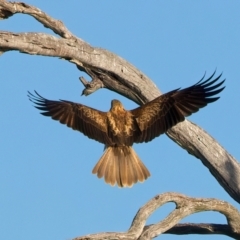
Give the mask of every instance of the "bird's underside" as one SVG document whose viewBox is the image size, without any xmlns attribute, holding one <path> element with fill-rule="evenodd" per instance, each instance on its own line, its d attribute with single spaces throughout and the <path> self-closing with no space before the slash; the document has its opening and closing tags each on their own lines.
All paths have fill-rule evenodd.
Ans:
<svg viewBox="0 0 240 240">
<path fill-rule="evenodd" d="M 135 109 L 129 111 L 125 110 L 120 101 L 116 100 L 112 100 L 109 112 L 103 112 L 86 106 L 81 104 L 63 100 L 57 101 L 48 100 L 39 95 L 35 90 L 35 96 L 29 92 L 29 98 L 36 106 L 40 110 L 42 115 L 52 117 L 52 119 L 57 120 L 71 128 L 79 131 L 90 138 L 105 144 L 106 148 L 103 155 L 93 169 L 93 173 L 97 174 L 99 178 L 104 177 L 106 183 L 113 185 L 117 184 L 120 187 L 130 187 L 138 181 L 142 182 L 147 179 L 150 175 L 148 170 L 136 154 L 132 147 L 133 143 L 137 143 L 148 142 L 162 134 L 175 125 L 183 120 L 188 116 L 210 103 L 215 101 L 220 98 L 214 96 L 222 91 L 225 87 L 220 87 L 224 81 L 217 82 L 221 78 L 221 74 L 213 80 L 214 74 L 203 82 L 203 78 L 196 84 L 184 89 L 176 89 L 160 96 L 149 102 Z"/>
</svg>

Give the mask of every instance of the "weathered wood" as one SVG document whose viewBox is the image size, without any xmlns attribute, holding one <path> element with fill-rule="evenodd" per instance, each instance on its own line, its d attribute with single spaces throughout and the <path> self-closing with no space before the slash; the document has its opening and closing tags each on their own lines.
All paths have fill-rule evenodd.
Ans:
<svg viewBox="0 0 240 240">
<path fill-rule="evenodd" d="M 178 227 L 174 227 L 180 220 L 194 213 L 205 211 L 216 211 L 225 215 L 228 223 L 228 225 L 222 225 L 222 229 L 219 229 L 220 225 L 216 228 L 212 227 L 212 224 L 205 224 L 204 227 L 210 229 L 204 233 L 218 234 L 220 233 L 235 238 L 240 238 L 240 214 L 236 208 L 226 202 L 215 199 L 193 198 L 188 197 L 182 194 L 172 193 L 165 193 L 156 196 L 143 206 L 139 210 L 134 218 L 131 226 L 127 232 L 123 233 L 100 233 L 87 235 L 82 237 L 78 237 L 72 240 L 82 240 L 119 239 L 132 240 L 130 239 L 148 240 L 152 239 L 164 233 L 184 234 L 181 232 L 184 231 L 188 234 L 196 233 L 192 230 L 196 228 L 198 233 L 203 233 L 203 225 L 200 232 L 200 225 L 196 226 L 195 224 L 191 228 L 191 224 L 185 225 L 178 225 Z M 176 208 L 164 219 L 155 224 L 145 226 L 147 220 L 150 216 L 153 213 L 164 204 L 169 202 L 173 202 L 176 204 Z M 189 228 L 186 230 L 186 226 Z"/>
</svg>

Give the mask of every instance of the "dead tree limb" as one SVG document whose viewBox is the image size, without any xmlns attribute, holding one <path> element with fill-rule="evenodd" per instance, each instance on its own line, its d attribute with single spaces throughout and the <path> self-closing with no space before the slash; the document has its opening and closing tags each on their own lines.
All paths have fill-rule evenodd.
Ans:
<svg viewBox="0 0 240 240">
<path fill-rule="evenodd" d="M 100 233 L 87 235 L 73 239 L 74 240 L 97 240 L 120 239 L 137 240 L 135 239 L 144 240 L 150 240 L 164 233 L 187 234 L 196 233 L 192 229 L 196 229 L 198 233 L 205 234 L 223 234 L 233 238 L 240 239 L 240 214 L 236 208 L 226 202 L 215 199 L 193 198 L 188 197 L 182 194 L 172 193 L 165 193 L 156 196 L 143 206 L 139 210 L 133 220 L 131 226 L 127 232 L 123 233 Z M 224 215 L 227 220 L 227 224 L 220 227 L 220 225 L 206 224 L 181 224 L 177 225 L 180 220 L 194 213 L 202 212 L 205 211 L 216 211 Z M 164 219 L 153 225 L 145 226 L 146 222 L 150 215 L 163 205 L 170 202 L 174 202 L 176 204 L 176 208 Z"/>
</svg>

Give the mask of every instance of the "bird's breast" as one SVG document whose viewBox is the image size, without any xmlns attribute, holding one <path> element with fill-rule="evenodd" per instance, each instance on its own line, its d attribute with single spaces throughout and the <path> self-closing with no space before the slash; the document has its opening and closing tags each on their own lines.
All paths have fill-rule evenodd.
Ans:
<svg viewBox="0 0 240 240">
<path fill-rule="evenodd" d="M 128 112 L 124 110 L 125 111 L 112 112 L 108 112 L 107 117 L 109 129 L 109 133 L 114 140 L 119 142 L 124 143 L 124 140 L 126 140 L 133 135 L 134 127 L 134 121 L 132 116 L 131 113 Z"/>
</svg>

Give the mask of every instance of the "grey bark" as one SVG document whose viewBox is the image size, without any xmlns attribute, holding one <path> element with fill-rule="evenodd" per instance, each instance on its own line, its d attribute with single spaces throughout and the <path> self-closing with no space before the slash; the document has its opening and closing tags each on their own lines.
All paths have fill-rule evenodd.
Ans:
<svg viewBox="0 0 240 240">
<path fill-rule="evenodd" d="M 161 194 L 156 196 L 147 203 L 141 208 L 139 210 L 133 220 L 131 226 L 127 232 L 119 233 L 100 233 L 87 235 L 82 237 L 78 237 L 72 240 L 113 240 L 122 239 L 129 240 L 133 240 L 137 239 L 142 240 L 150 240 L 164 233 L 181 234 L 188 234 L 192 233 L 205 234 L 223 234 L 233 238 L 239 239 L 240 235 L 240 214 L 237 209 L 230 205 L 229 203 L 215 199 L 191 198 L 181 194 L 173 193 L 172 192 Z M 217 211 L 220 213 L 225 215 L 228 223 L 228 225 L 200 224 L 177 224 L 181 219 L 190 215 L 202 211 Z M 153 225 L 145 226 L 146 221 L 153 212 L 164 204 L 169 202 L 173 202 L 176 204 L 176 208 L 163 220 Z"/>
</svg>

